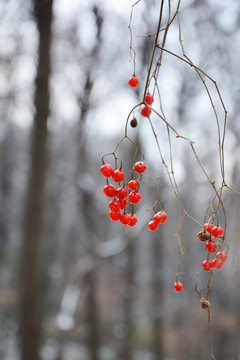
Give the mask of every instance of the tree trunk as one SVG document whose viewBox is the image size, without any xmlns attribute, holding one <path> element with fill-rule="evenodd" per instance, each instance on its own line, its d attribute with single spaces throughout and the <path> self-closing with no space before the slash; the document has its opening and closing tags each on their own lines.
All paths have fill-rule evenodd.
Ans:
<svg viewBox="0 0 240 360">
<path fill-rule="evenodd" d="M 88 230 L 89 246 L 89 255 L 95 259 L 97 263 L 97 257 L 95 251 L 95 245 L 93 233 L 97 233 L 97 230 L 94 231 L 96 214 L 94 211 L 94 200 L 92 196 L 88 191 L 84 191 L 79 185 L 78 182 L 82 175 L 87 174 L 86 164 L 89 158 L 87 138 L 85 127 L 88 112 L 93 104 L 91 100 L 91 94 L 94 83 L 94 80 L 92 76 L 92 67 L 86 73 L 86 77 L 83 95 L 79 96 L 78 101 L 81 111 L 78 127 L 78 149 L 77 147 L 78 158 L 76 167 L 77 171 L 76 177 L 79 196 L 78 206 Z M 100 330 L 100 322 L 98 306 L 97 292 L 98 264 L 90 271 L 85 280 L 89 286 L 89 289 L 87 297 L 87 318 L 90 328 L 89 335 L 87 341 L 89 352 L 89 358 L 92 360 L 99 360 L 100 354 L 99 355 L 101 337 Z M 101 36 L 103 19 L 98 7 L 97 6 L 93 6 L 92 10 L 95 17 L 97 32 L 97 41 L 92 51 L 91 56 L 95 63 L 98 63 L 99 52 L 101 47 Z"/>
<path fill-rule="evenodd" d="M 32 133 L 31 158 L 27 191 L 23 233 L 22 263 L 21 264 L 20 303 L 21 336 L 22 348 L 22 360 L 35 360 L 39 359 L 41 332 L 41 298 L 40 289 L 41 285 L 40 262 L 40 248 L 43 226 L 44 196 L 47 171 L 47 121 L 49 114 L 49 88 L 50 64 L 51 27 L 52 19 L 52 10 L 53 0 L 35 0 L 34 5 L 34 13 L 38 27 L 39 35 L 38 64 L 37 74 L 35 83 L 36 87 L 35 92 L 35 110 L 36 110 Z"/>
<path fill-rule="evenodd" d="M 152 306 L 153 310 L 152 321 L 152 336 L 153 350 L 158 359 L 164 358 L 164 348 L 163 343 L 164 345 L 163 333 L 164 335 L 163 326 L 163 315 L 161 311 L 164 299 L 163 298 L 163 280 L 162 276 L 163 272 L 162 267 L 163 259 L 162 238 L 161 229 L 159 229 L 153 240 L 153 249 L 152 247 L 153 252 L 152 273 Z"/>
<path fill-rule="evenodd" d="M 98 307 L 98 303 L 96 298 L 97 292 L 97 269 L 94 267 L 89 273 L 87 277 L 88 284 L 89 286 L 89 290 L 87 298 L 88 315 L 88 319 L 90 327 L 90 333 L 88 339 L 88 344 L 90 352 L 90 359 L 93 360 L 99 360 L 99 322 Z"/>
<path fill-rule="evenodd" d="M 9 159 L 10 158 L 9 154 L 11 135 L 9 131 L 7 136 L 3 143 L 1 143 L 0 155 L 1 157 L 0 185 L 0 242 L 0 246 L 1 250 L 0 255 L 0 260 L 4 254 L 4 248 L 8 242 L 8 227 L 9 222 L 7 218 L 9 214 L 9 199 L 11 195 L 11 181 L 10 181 L 12 173 L 12 168 Z"/>
<path fill-rule="evenodd" d="M 127 262 L 125 274 L 125 293 L 123 307 L 124 305 L 124 322 L 126 326 L 127 330 L 127 335 L 124 341 L 122 350 L 121 357 L 126 360 L 133 360 L 133 326 L 134 328 L 133 319 L 133 309 L 134 293 L 135 279 L 134 262 L 135 250 L 134 243 L 134 239 L 127 235 L 126 236 L 128 242 L 127 253 Z"/>
</svg>

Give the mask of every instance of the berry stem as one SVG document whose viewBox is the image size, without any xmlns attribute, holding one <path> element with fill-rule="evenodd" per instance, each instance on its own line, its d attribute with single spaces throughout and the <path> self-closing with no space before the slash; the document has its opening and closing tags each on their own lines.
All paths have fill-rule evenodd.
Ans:
<svg viewBox="0 0 240 360">
<path fill-rule="evenodd" d="M 141 106 L 144 102 L 141 102 L 139 103 L 132 108 L 127 117 L 126 123 L 125 126 L 125 137 L 127 137 L 127 128 L 129 120 L 130 117 L 132 113 L 137 107 Z"/>
<path fill-rule="evenodd" d="M 118 142 L 118 143 L 115 148 L 112 154 L 116 157 L 115 153 L 120 145 L 123 141 L 124 140 L 126 139 L 131 142 L 131 144 L 135 147 L 136 151 L 135 156 L 134 154 L 134 159 L 139 151 L 139 153 L 140 153 L 144 161 L 145 158 L 144 155 L 136 144 L 126 135 Z"/>
<path fill-rule="evenodd" d="M 132 214 L 134 214 L 134 206 L 135 205 L 131 204 L 131 210 L 132 208 L 131 213 Z"/>
<path fill-rule="evenodd" d="M 157 29 L 154 42 L 152 53 L 148 69 L 147 77 L 145 87 L 143 98 L 144 100 L 149 86 L 149 81 L 152 67 L 155 53 L 157 44 L 158 43 L 158 39 L 160 31 L 162 18 L 163 12 L 163 10 L 164 0 L 161 1 L 161 2 L 159 18 Z"/>
<path fill-rule="evenodd" d="M 211 316 L 211 306 L 209 302 L 209 305 L 207 309 L 208 313 L 208 331 L 209 347 L 209 355 L 211 360 L 215 360 L 215 358 L 213 354 L 212 343 L 211 326 L 212 317 Z"/>
<path fill-rule="evenodd" d="M 133 8 L 142 0 L 137 0 L 132 6 L 131 12 L 130 15 L 130 19 L 128 27 L 129 28 L 130 36 L 130 59 L 131 57 L 131 50 L 133 53 L 133 58 L 134 74 L 132 75 L 135 75 L 136 57 L 136 52 L 133 47 L 132 30 L 131 26 L 133 13 Z"/>
</svg>

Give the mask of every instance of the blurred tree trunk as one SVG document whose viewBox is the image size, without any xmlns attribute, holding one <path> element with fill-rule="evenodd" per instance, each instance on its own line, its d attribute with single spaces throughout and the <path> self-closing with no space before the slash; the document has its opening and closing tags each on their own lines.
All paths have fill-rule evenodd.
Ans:
<svg viewBox="0 0 240 360">
<path fill-rule="evenodd" d="M 52 10 L 53 0 L 34 0 L 34 11 L 39 33 L 38 66 L 36 79 L 35 100 L 35 110 L 36 110 L 32 133 L 31 156 L 31 161 L 29 171 L 29 177 L 26 198 L 26 203 L 23 233 L 23 244 L 21 270 L 20 307 L 21 329 L 22 355 L 22 360 L 35 360 L 39 359 L 41 332 L 41 298 L 40 289 L 41 285 L 40 262 L 40 248 L 43 226 L 44 198 L 47 169 L 47 121 L 49 114 L 49 88 L 50 66 L 51 26 L 52 20 Z"/>
<path fill-rule="evenodd" d="M 153 253 L 152 270 L 152 332 L 152 338 L 153 350 L 156 355 L 158 359 L 164 359 L 164 354 L 163 324 L 163 320 L 164 315 L 162 311 L 163 300 L 163 289 L 164 285 L 162 276 L 163 272 L 163 256 L 164 252 L 162 242 L 162 232 L 159 228 L 157 235 L 156 232 L 153 241 L 153 245 L 152 249 Z"/>
<path fill-rule="evenodd" d="M 88 315 L 87 314 L 89 324 L 90 326 L 90 332 L 88 340 L 88 344 L 90 352 L 91 360 L 99 360 L 99 341 L 100 343 L 99 334 L 99 317 L 98 312 L 97 289 L 97 269 L 95 266 L 88 274 L 86 278 L 87 282 L 88 282 L 89 288 L 87 299 Z"/>
<path fill-rule="evenodd" d="M 98 301 L 97 300 L 97 275 L 98 269 L 97 264 L 97 257 L 95 253 L 95 247 L 94 240 L 97 229 L 94 232 L 95 224 L 94 219 L 96 215 L 94 204 L 94 199 L 88 189 L 84 190 L 78 183 L 79 197 L 79 212 L 82 214 L 84 222 L 87 226 L 88 248 L 88 254 L 93 258 L 96 265 L 88 274 L 85 279 L 89 288 L 87 295 L 87 322 L 89 323 L 90 331 L 88 337 L 88 347 L 91 360 L 99 360 L 99 348 L 100 344 L 99 331 Z M 79 145 L 78 149 L 77 180 L 81 179 L 82 174 L 84 176 L 88 170 L 85 166 L 89 158 L 89 156 L 86 141 L 87 138 L 84 129 L 87 114 L 90 107 L 90 96 L 93 83 L 90 78 L 90 74 L 88 73 L 84 89 L 84 93 L 89 95 L 85 99 L 85 101 L 81 109 L 82 110 L 79 125 L 79 138 L 78 136 Z"/>
<path fill-rule="evenodd" d="M 100 328 L 98 311 L 97 288 L 98 269 L 97 264 L 98 259 L 95 252 L 95 245 L 94 240 L 98 231 L 95 228 L 95 219 L 97 215 L 93 196 L 91 191 L 83 186 L 81 188 L 81 177 L 88 174 L 89 168 L 85 166 L 89 160 L 88 138 L 85 129 L 88 113 L 93 104 L 91 98 L 94 82 L 92 74 L 92 65 L 86 72 L 86 76 L 84 86 L 84 90 L 82 95 L 78 96 L 78 102 L 81 112 L 81 113 L 78 125 L 78 132 L 77 165 L 76 167 L 77 171 L 76 176 L 78 192 L 78 203 L 79 211 L 82 215 L 84 223 L 86 224 L 88 241 L 88 253 L 93 258 L 96 265 L 88 274 L 85 279 L 89 288 L 87 296 L 87 320 L 90 327 L 90 331 L 88 337 L 88 347 L 91 360 L 99 360 L 100 334 L 99 328 Z M 95 19 L 97 34 L 97 41 L 91 53 L 91 58 L 97 66 L 99 58 L 99 53 L 102 42 L 101 37 L 103 18 L 102 14 L 98 7 L 94 5 L 92 9 Z"/>
<path fill-rule="evenodd" d="M 98 261 L 95 253 L 94 236 L 94 229 L 95 225 L 94 218 L 96 215 L 94 209 L 94 200 L 91 193 L 88 192 L 88 189 L 84 190 L 78 182 L 81 181 L 81 177 L 87 174 L 88 169 L 86 165 L 89 158 L 87 142 L 87 137 L 85 131 L 86 120 L 91 103 L 91 91 L 94 83 L 91 79 L 90 73 L 87 73 L 86 80 L 84 87 L 84 97 L 78 99 L 81 109 L 81 114 L 78 129 L 78 148 L 77 167 L 76 165 L 77 172 L 76 176 L 78 191 L 78 203 L 79 213 L 81 213 L 85 224 L 87 224 L 88 239 L 89 243 L 88 251 L 89 255 L 93 258 L 95 263 Z M 85 279 L 89 288 L 87 296 L 87 320 L 89 324 L 90 330 L 88 338 L 88 347 L 90 354 L 90 360 L 99 360 L 99 322 L 97 298 L 97 266 L 94 266 Z M 95 233 L 97 233 L 96 229 Z"/>
<path fill-rule="evenodd" d="M 11 179 L 12 168 L 9 154 L 11 135 L 8 131 L 8 134 L 4 140 L 0 145 L 0 156 L 1 160 L 0 177 L 0 248 L 1 246 L 0 258 L 4 254 L 3 249 L 7 243 L 8 237 L 8 229 L 9 223 L 7 217 L 9 213 L 8 204 L 8 200 L 11 194 L 11 183 L 10 179 Z"/>
<path fill-rule="evenodd" d="M 123 301 L 124 313 L 124 322 L 126 326 L 127 330 L 127 334 L 124 340 L 123 347 L 121 353 L 121 358 L 128 360 L 132 360 L 133 358 L 133 306 L 135 287 L 135 266 L 134 262 L 135 254 L 134 239 L 126 234 L 126 237 L 128 244 L 126 251 L 127 257 L 127 261 L 125 273 L 125 284 L 126 282 L 124 297 Z"/>
</svg>

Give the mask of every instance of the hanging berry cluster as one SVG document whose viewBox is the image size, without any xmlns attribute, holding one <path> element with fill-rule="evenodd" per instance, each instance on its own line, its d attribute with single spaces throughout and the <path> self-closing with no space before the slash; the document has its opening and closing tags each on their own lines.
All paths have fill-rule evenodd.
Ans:
<svg viewBox="0 0 240 360">
<path fill-rule="evenodd" d="M 207 253 L 207 257 L 202 263 L 202 268 L 208 272 L 211 270 L 217 269 L 221 269 L 225 261 L 227 260 L 228 256 L 228 252 L 226 251 L 222 251 L 223 243 L 224 245 L 223 239 L 222 237 L 224 232 L 223 231 L 222 227 L 218 225 L 214 226 L 215 225 L 211 222 L 209 223 L 205 223 L 202 230 L 198 233 L 198 237 L 200 241 L 205 242 L 205 249 Z M 211 260 L 211 255 L 215 253 L 217 249 L 219 245 L 220 250 L 216 255 L 214 259 Z"/>
<path fill-rule="evenodd" d="M 115 169 L 109 164 L 103 162 L 103 163 L 100 169 L 101 174 L 106 178 L 106 184 L 103 190 L 104 194 L 108 197 L 113 199 L 109 203 L 109 218 L 113 221 L 120 221 L 124 225 L 135 226 L 138 220 L 134 212 L 134 205 L 138 204 L 141 200 L 141 194 L 139 191 L 141 179 L 141 176 L 145 171 L 147 167 L 144 161 L 139 161 L 134 164 L 132 173 L 132 177 L 127 183 L 127 187 L 125 186 L 126 182 L 125 175 L 124 171 L 120 168 Z M 113 181 L 118 184 L 118 188 L 114 185 L 109 183 L 109 178 L 112 178 Z M 131 213 L 127 213 L 126 210 L 128 203 L 131 204 Z M 140 175 L 138 179 L 134 179 L 134 175 Z"/>
<path fill-rule="evenodd" d="M 148 228 L 150 231 L 154 231 L 158 230 L 159 224 L 162 224 L 166 222 L 167 220 L 167 215 L 165 211 L 163 210 L 161 210 L 154 215 L 152 220 L 148 223 Z"/>
</svg>

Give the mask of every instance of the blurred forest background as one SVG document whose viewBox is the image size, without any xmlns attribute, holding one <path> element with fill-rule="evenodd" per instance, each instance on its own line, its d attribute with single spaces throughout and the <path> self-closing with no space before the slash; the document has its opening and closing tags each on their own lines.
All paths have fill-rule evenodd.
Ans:
<svg viewBox="0 0 240 360">
<path fill-rule="evenodd" d="M 133 360 L 184 360 L 188 359 L 203 360 L 208 359 L 207 314 L 200 306 L 195 291 L 195 276 L 206 256 L 195 234 L 201 229 L 187 219 L 181 233 L 186 252 L 181 280 L 185 289 L 180 295 L 173 291 L 179 251 L 173 244 L 174 255 L 169 254 L 168 241 L 177 229 L 179 212 L 176 200 L 168 183 L 160 182 L 160 189 L 169 220 L 157 233 L 149 233 L 146 225 L 152 215 L 145 211 L 155 202 L 155 183 L 144 178 L 142 201 L 137 212 L 140 221 L 135 228 L 126 228 L 109 220 L 107 199 L 103 195 L 104 180 L 99 171 L 102 155 L 111 152 L 123 134 L 126 118 L 131 108 L 138 102 L 146 76 L 149 51 L 149 39 L 135 36 L 153 33 L 157 25 L 160 0 L 142 0 L 134 10 L 132 27 L 136 52 L 136 73 L 140 80 L 139 91 L 130 89 L 127 82 L 134 70 L 129 53 L 129 32 L 128 27 L 132 1 L 102 0 L 2 0 L 0 4 L 0 286 L 0 358 L 4 360 Z M 186 0 L 181 4 L 180 13 L 185 50 L 195 64 L 206 71 L 217 81 L 228 111 L 228 125 L 225 156 L 228 183 L 239 192 L 240 108 L 240 46 L 240 0 L 221 2 L 214 0 Z M 202 161 L 213 177 L 218 177 L 219 171 L 217 135 L 214 117 L 202 84 L 192 69 L 169 55 L 164 54 L 160 77 L 164 108 L 170 122 L 195 141 Z M 211 297 L 213 322 L 213 349 L 217 360 L 229 360 L 240 359 L 240 257 L 239 234 L 240 198 L 227 190 L 224 197 L 228 214 L 227 242 L 230 248 L 228 261 L 216 276 Z M 203 224 L 203 216 L 213 194 L 186 143 L 179 141 L 173 143 L 174 163 L 182 201 L 190 214 Z M 149 170 L 152 174 L 161 167 L 151 133 L 139 118 L 139 127 L 129 131 L 146 155 Z M 173 22 L 166 47 L 182 53 L 178 41 L 178 24 Z M 121 159 L 128 159 L 132 149 L 126 145 L 121 150 Z"/>
</svg>

